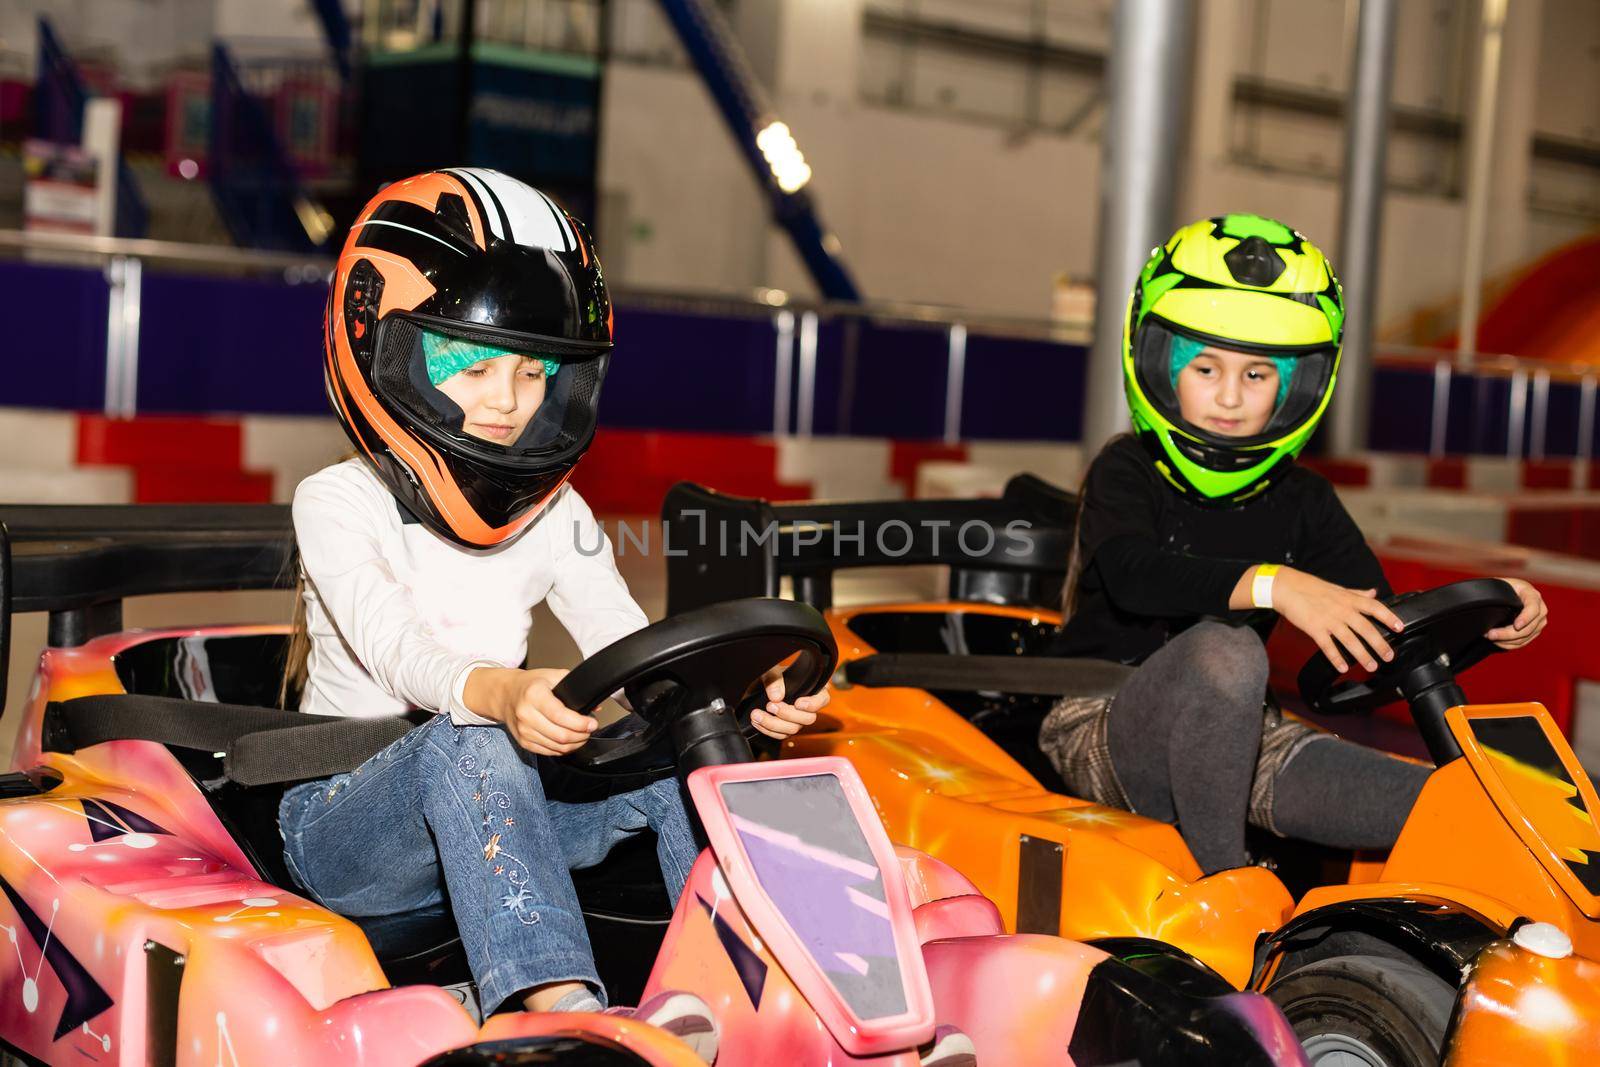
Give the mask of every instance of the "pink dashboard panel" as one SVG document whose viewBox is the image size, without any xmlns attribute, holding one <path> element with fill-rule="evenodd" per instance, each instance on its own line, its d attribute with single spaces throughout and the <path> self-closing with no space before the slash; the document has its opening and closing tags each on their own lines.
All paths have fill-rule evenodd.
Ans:
<svg viewBox="0 0 1600 1067">
<path fill-rule="evenodd" d="M 842 758 L 825 757 L 702 768 L 690 775 L 689 786 L 720 867 L 759 936 L 810 1001 L 838 1043 L 853 1055 L 871 1055 L 921 1045 L 932 1037 L 934 1023 L 932 997 L 901 866 L 854 768 Z"/>
</svg>

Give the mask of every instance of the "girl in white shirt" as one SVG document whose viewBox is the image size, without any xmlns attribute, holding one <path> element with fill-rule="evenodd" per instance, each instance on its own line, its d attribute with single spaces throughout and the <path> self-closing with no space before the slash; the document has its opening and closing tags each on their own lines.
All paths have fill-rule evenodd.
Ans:
<svg viewBox="0 0 1600 1067">
<path fill-rule="evenodd" d="M 325 326 L 325 371 L 330 403 L 361 454 L 302 481 L 292 503 L 303 578 L 304 712 L 392 716 L 417 707 L 439 713 L 354 771 L 289 789 L 280 808 L 287 866 L 308 894 L 340 913 L 373 917 L 450 902 L 483 1009 L 600 1010 L 604 999 L 568 870 L 597 864 L 617 841 L 651 828 L 669 894 L 675 903 L 697 853 L 677 783 L 672 779 L 580 804 L 545 796 L 546 761 L 584 745 L 597 722 L 564 706 L 551 692 L 565 671 L 523 668 L 533 605 L 546 599 L 587 656 L 646 624 L 586 503 L 564 482 L 593 436 L 595 403 L 611 350 L 611 313 L 600 269 L 584 228 L 540 192 L 495 171 L 459 170 L 425 174 L 387 187 L 358 216 L 335 272 Z M 777 674 L 767 678 L 769 702 L 751 721 L 771 737 L 786 737 L 813 720 L 827 693 L 787 703 Z M 680 995 L 655 1006 L 648 1020 L 670 1025 L 705 1052 L 715 1044 L 713 1025 L 697 999 Z"/>
</svg>

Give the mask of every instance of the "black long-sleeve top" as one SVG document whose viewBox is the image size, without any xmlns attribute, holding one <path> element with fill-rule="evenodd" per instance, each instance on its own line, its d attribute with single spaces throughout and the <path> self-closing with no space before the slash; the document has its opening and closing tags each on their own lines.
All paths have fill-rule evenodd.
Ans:
<svg viewBox="0 0 1600 1067">
<path fill-rule="evenodd" d="M 1188 626 L 1206 617 L 1255 626 L 1265 638 L 1278 618 L 1272 611 L 1229 611 L 1228 600 L 1244 572 L 1258 563 L 1280 562 L 1348 588 L 1377 588 L 1381 597 L 1392 593 L 1377 559 L 1326 479 L 1303 467 L 1293 465 L 1270 489 L 1238 506 L 1220 508 L 1195 504 L 1168 485 L 1154 468 L 1142 444 L 1130 436 L 1111 441 L 1094 460 L 1085 483 L 1079 532 L 1081 570 L 1073 613 L 1056 644 L 1058 654 L 1139 663 Z"/>
</svg>

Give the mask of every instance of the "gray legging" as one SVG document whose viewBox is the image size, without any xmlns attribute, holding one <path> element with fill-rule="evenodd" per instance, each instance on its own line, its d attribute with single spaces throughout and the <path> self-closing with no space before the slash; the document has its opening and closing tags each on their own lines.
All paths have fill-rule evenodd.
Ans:
<svg viewBox="0 0 1600 1067">
<path fill-rule="evenodd" d="M 1244 841 L 1246 814 L 1261 736 L 1268 663 L 1263 643 L 1254 630 L 1206 620 L 1181 633 L 1145 661 L 1119 690 L 1108 719 L 1111 762 L 1135 812 L 1177 825 L 1197 862 L 1206 874 L 1249 863 Z M 1282 834 L 1342 848 L 1389 848 L 1432 770 L 1344 740 L 1329 738 L 1308 742 L 1278 773 L 1271 816 Z"/>
</svg>

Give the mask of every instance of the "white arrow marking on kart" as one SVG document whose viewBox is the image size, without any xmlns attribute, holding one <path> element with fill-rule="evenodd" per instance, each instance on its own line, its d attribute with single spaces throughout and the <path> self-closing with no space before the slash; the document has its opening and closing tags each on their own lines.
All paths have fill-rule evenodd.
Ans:
<svg viewBox="0 0 1600 1067">
<path fill-rule="evenodd" d="M 8 841 L 31 862 L 59 886 L 59 881 L 51 871 L 43 865 L 29 852 L 16 841 L 4 828 L 0 826 L 0 835 L 4 835 Z"/>
<path fill-rule="evenodd" d="M 53 925 L 59 910 L 59 899 L 53 899 L 50 922 L 47 927 L 47 934 L 40 948 L 39 962 L 31 977 L 27 973 L 26 964 L 22 957 L 16 927 L 0 924 L 0 929 L 4 929 L 17 955 L 20 970 L 24 977 L 21 993 L 23 1006 L 31 1014 L 37 1010 L 39 1000 L 37 979 L 45 963 L 45 953 L 53 932 Z"/>
<path fill-rule="evenodd" d="M 111 1038 L 109 1034 L 103 1035 L 95 1034 L 90 1028 L 86 1021 L 81 1027 L 81 1031 L 97 1041 L 105 1052 L 109 1052 L 111 1045 Z"/>
<path fill-rule="evenodd" d="M 234 1067 L 238 1067 L 238 1061 L 236 1051 L 234 1047 L 227 1027 L 225 1013 L 219 1011 L 216 1016 L 218 1039 L 218 1053 L 216 1067 L 224 1067 L 222 1059 L 222 1051 L 225 1044 L 231 1060 Z"/>
<path fill-rule="evenodd" d="M 226 915 L 213 916 L 213 922 L 225 923 L 230 921 L 242 913 L 258 907 L 275 907 L 278 903 L 277 899 L 265 897 L 251 897 L 241 899 L 238 903 L 243 906 Z M 265 912 L 265 917 L 275 917 L 279 915 L 278 911 Z"/>
<path fill-rule="evenodd" d="M 119 825 L 93 815 L 84 810 L 83 815 L 87 820 L 109 828 L 116 832 L 116 836 L 99 841 L 88 843 L 73 843 L 68 845 L 68 850 L 74 852 L 82 852 L 95 845 L 105 844 L 109 841 L 121 844 L 125 847 L 136 849 L 148 849 L 156 844 L 154 837 L 148 834 L 130 831 Z M 58 804 L 46 802 L 50 806 L 74 815 L 78 814 Z"/>
</svg>

